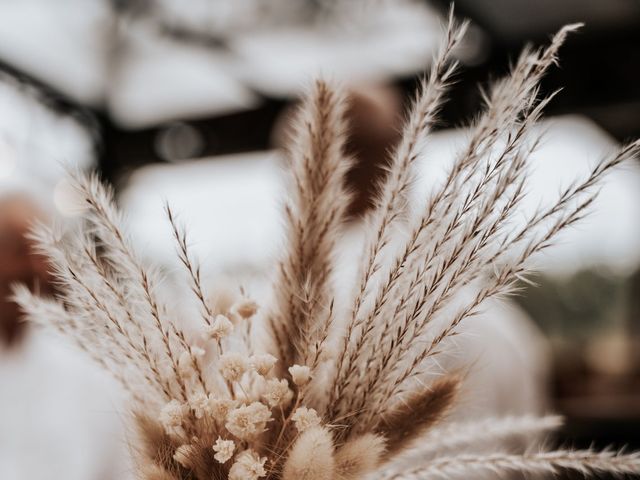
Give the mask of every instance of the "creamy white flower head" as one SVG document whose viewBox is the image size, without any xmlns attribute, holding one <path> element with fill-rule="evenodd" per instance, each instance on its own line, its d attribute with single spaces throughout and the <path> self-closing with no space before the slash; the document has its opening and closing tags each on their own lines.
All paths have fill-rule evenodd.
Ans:
<svg viewBox="0 0 640 480">
<path fill-rule="evenodd" d="M 227 416 L 230 411 L 236 406 L 236 402 L 231 399 L 209 397 L 209 410 L 211 414 L 214 419 L 220 422 L 226 421 Z"/>
<path fill-rule="evenodd" d="M 210 411 L 210 407 L 209 398 L 206 394 L 202 393 L 198 393 L 189 399 L 189 404 L 196 418 L 199 419 L 203 418 Z"/>
<path fill-rule="evenodd" d="M 231 459 L 235 450 L 235 443 L 231 440 L 226 440 L 219 436 L 212 448 L 216 452 L 214 456 L 215 460 L 222 464 L 226 462 Z"/>
<path fill-rule="evenodd" d="M 229 352 L 221 355 L 219 362 L 221 375 L 227 380 L 232 381 L 239 381 L 248 368 L 248 363 L 246 358 L 244 355 L 234 352 Z"/>
<path fill-rule="evenodd" d="M 181 430 L 183 420 L 188 411 L 188 406 L 181 403 L 174 399 L 167 403 L 162 409 L 160 413 L 160 421 L 168 434 L 177 433 Z"/>
<path fill-rule="evenodd" d="M 258 478 L 266 476 L 266 472 L 264 465 L 267 459 L 266 457 L 260 457 L 254 450 L 249 449 L 240 453 L 237 457 L 235 462 L 230 469 L 228 479 L 231 480 L 257 480 Z"/>
<path fill-rule="evenodd" d="M 178 447 L 173 455 L 173 459 L 182 466 L 186 468 L 190 468 L 191 466 L 194 450 L 193 446 L 185 444 Z"/>
<path fill-rule="evenodd" d="M 247 319 L 252 317 L 256 313 L 258 309 L 258 305 L 254 300 L 244 299 L 237 303 L 236 303 L 231 307 L 230 312 L 232 315 L 238 319 Z"/>
<path fill-rule="evenodd" d="M 268 354 L 255 354 L 250 357 L 249 361 L 253 369 L 260 375 L 265 376 L 269 373 L 277 361 L 277 358 L 272 355 Z"/>
<path fill-rule="evenodd" d="M 321 422 L 316 410 L 303 407 L 298 407 L 295 411 L 291 417 L 296 427 L 299 432 L 303 432 L 308 429 L 312 427 L 318 426 Z"/>
<path fill-rule="evenodd" d="M 266 381 L 262 397 L 268 404 L 272 408 L 277 406 L 286 404 L 287 402 L 291 400 L 293 393 L 289 388 L 287 380 L 283 379 L 282 380 L 274 378 Z"/>
<path fill-rule="evenodd" d="M 292 378 L 294 384 L 300 387 L 304 386 L 310 381 L 311 377 L 311 371 L 308 366 L 296 365 L 292 365 L 288 370 Z"/>
<path fill-rule="evenodd" d="M 203 336 L 206 340 L 212 339 L 218 341 L 228 336 L 232 333 L 233 329 L 233 325 L 231 321 L 224 315 L 218 314 L 215 318 L 212 324 L 205 329 Z"/>
<path fill-rule="evenodd" d="M 267 406 L 259 402 L 254 402 L 248 405 L 239 407 L 229 412 L 225 426 L 230 433 L 243 440 L 250 439 L 263 432 L 266 428 L 266 424 L 271 418 L 271 411 Z"/>
</svg>

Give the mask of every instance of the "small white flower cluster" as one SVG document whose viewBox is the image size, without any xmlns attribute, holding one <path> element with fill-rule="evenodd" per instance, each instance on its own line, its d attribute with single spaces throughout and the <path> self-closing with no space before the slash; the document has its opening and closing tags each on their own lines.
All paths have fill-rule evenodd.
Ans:
<svg viewBox="0 0 640 480">
<path fill-rule="evenodd" d="M 297 430 L 301 433 L 310 428 L 320 425 L 321 421 L 316 411 L 316 410 L 305 407 L 298 407 L 294 412 L 291 418 L 295 425 Z"/>
<path fill-rule="evenodd" d="M 267 406 L 260 402 L 253 402 L 247 405 L 243 405 L 234 409 L 229 412 L 225 426 L 230 433 L 242 440 L 250 440 L 266 430 L 266 424 L 271 418 L 271 411 Z"/>
<path fill-rule="evenodd" d="M 309 366 L 293 365 L 288 370 L 292 378 L 293 383 L 299 387 L 303 387 L 308 384 L 311 379 L 311 372 Z"/>
<path fill-rule="evenodd" d="M 223 439 L 219 436 L 212 448 L 216 452 L 214 458 L 220 463 L 225 463 L 232 458 L 235 450 L 235 445 L 234 441 Z"/>
<path fill-rule="evenodd" d="M 320 424 L 321 420 L 315 410 L 300 405 L 297 400 L 293 410 L 285 410 L 291 403 L 294 397 L 294 388 L 302 392 L 311 380 L 311 371 L 308 366 L 294 365 L 288 368 L 290 380 L 273 377 L 272 372 L 278 360 L 271 354 L 258 354 L 248 355 L 235 351 L 226 351 L 224 340 L 232 334 L 240 321 L 256 314 L 257 305 L 250 301 L 243 301 L 232 306 L 226 315 L 218 314 L 204 332 L 203 337 L 205 341 L 215 341 L 219 347 L 216 367 L 221 379 L 229 387 L 225 395 L 208 394 L 203 391 L 191 395 L 187 402 L 172 400 L 161 410 L 160 419 L 163 427 L 168 434 L 185 443 L 176 449 L 172 458 L 186 469 L 197 455 L 198 447 L 191 445 L 187 439 L 194 434 L 194 421 L 197 439 L 198 422 L 203 421 L 202 425 L 216 425 L 218 437 L 211 447 L 216 461 L 222 464 L 232 462 L 229 468 L 229 480 L 256 480 L 267 475 L 265 465 L 267 458 L 259 455 L 256 446 L 261 434 L 267 431 L 269 422 L 273 420 L 272 410 L 288 411 L 293 425 L 299 433 Z M 205 356 L 205 350 L 199 347 L 193 347 L 180 357 L 178 365 L 181 370 L 193 372 L 193 362 Z"/>
<path fill-rule="evenodd" d="M 183 404 L 176 400 L 172 400 L 164 406 L 160 413 L 160 421 L 167 434 L 171 435 L 180 436 L 184 435 L 183 423 L 184 417 L 188 414 L 189 408 L 187 405 Z"/>
<path fill-rule="evenodd" d="M 266 472 L 264 465 L 267 459 L 266 457 L 260 457 L 253 449 L 247 449 L 240 453 L 237 457 L 229 472 L 228 480 L 256 480 L 260 477 L 266 476 Z"/>
<path fill-rule="evenodd" d="M 211 325 L 206 328 L 203 336 L 205 340 L 211 339 L 217 341 L 219 341 L 229 336 L 233 331 L 233 323 L 226 316 L 219 314 L 214 320 Z"/>
<path fill-rule="evenodd" d="M 261 398 L 272 408 L 287 404 L 293 396 L 293 393 L 289 387 L 287 380 L 283 379 L 272 378 L 267 380 L 266 379 L 264 391 Z"/>
<path fill-rule="evenodd" d="M 245 299 L 232 305 L 226 315 L 224 314 L 217 314 L 211 323 L 207 327 L 203 333 L 203 338 L 205 341 L 212 340 L 219 342 L 232 334 L 235 325 L 254 316 L 258 309 L 257 303 L 249 299 Z"/>
</svg>

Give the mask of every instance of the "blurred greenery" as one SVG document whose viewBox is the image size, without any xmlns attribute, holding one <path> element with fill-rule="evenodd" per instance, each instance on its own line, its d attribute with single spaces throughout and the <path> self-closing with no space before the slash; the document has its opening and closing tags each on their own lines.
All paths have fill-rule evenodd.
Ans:
<svg viewBox="0 0 640 480">
<path fill-rule="evenodd" d="M 583 270 L 569 277 L 561 278 L 542 275 L 534 278 L 535 285 L 522 283 L 522 293 L 515 299 L 549 337 L 572 342 L 580 342 L 587 341 L 596 334 L 626 327 L 628 319 L 632 310 L 631 277 L 623 277 L 615 276 L 606 271 L 592 270 Z"/>
</svg>

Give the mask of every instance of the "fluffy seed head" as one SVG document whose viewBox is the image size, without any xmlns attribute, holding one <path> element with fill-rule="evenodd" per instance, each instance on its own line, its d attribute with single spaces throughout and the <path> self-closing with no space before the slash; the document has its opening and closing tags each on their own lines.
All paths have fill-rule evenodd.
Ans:
<svg viewBox="0 0 640 480">
<path fill-rule="evenodd" d="M 327 428 L 315 426 L 309 429 L 300 435 L 294 444 L 286 461 L 284 466 L 282 480 L 333 480 L 335 470 L 333 444 L 332 437 Z"/>
<path fill-rule="evenodd" d="M 385 442 L 383 437 L 375 434 L 368 433 L 349 441 L 338 450 L 335 457 L 336 467 L 336 473 L 338 477 L 343 480 L 357 480 L 374 471 L 381 461 L 385 448 Z"/>
<path fill-rule="evenodd" d="M 191 468 L 192 460 L 194 452 L 194 447 L 190 445 L 185 444 L 178 447 L 175 452 L 173 456 L 174 460 L 179 464 L 185 468 Z"/>
</svg>

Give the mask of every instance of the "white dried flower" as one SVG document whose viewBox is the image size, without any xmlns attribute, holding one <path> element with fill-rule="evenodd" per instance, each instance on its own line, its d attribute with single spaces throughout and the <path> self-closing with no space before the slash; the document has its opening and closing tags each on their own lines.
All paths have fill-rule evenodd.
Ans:
<svg viewBox="0 0 640 480">
<path fill-rule="evenodd" d="M 180 434 L 182 431 L 182 423 L 185 416 L 188 412 L 188 406 L 181 403 L 174 399 L 167 403 L 162 409 L 160 413 L 160 421 L 165 430 L 168 434 Z"/>
<path fill-rule="evenodd" d="M 219 436 L 212 448 L 216 453 L 214 456 L 215 460 L 222 464 L 228 461 L 232 457 L 235 450 L 235 443 L 231 440 L 226 440 Z"/>
<path fill-rule="evenodd" d="M 232 333 L 233 329 L 233 324 L 225 315 L 219 314 L 215 318 L 212 324 L 206 328 L 203 335 L 206 341 L 212 339 L 218 341 L 228 336 Z"/>
<path fill-rule="evenodd" d="M 288 385 L 287 380 L 283 379 L 282 380 L 274 378 L 266 381 L 265 384 L 265 388 L 262 397 L 267 403 L 272 408 L 277 406 L 286 404 L 291 399 L 293 394 Z"/>
<path fill-rule="evenodd" d="M 316 410 L 303 407 L 298 407 L 295 411 L 291 417 L 296 427 L 299 432 L 303 432 L 308 429 L 312 427 L 318 426 L 321 422 Z"/>
<path fill-rule="evenodd" d="M 247 319 L 252 317 L 256 313 L 258 309 L 258 305 L 254 300 L 244 299 L 237 303 L 232 306 L 230 310 L 231 315 L 239 319 Z"/>
<path fill-rule="evenodd" d="M 210 397 L 209 400 L 209 410 L 211 414 L 214 419 L 220 422 L 226 421 L 227 416 L 230 411 L 236 406 L 236 402 L 231 399 L 216 398 Z"/>
<path fill-rule="evenodd" d="M 228 479 L 231 480 L 257 480 L 258 478 L 266 476 L 266 471 L 264 465 L 267 459 L 266 457 L 260 457 L 255 451 L 248 449 L 239 454 L 236 459 L 229 472 Z"/>
<path fill-rule="evenodd" d="M 255 354 L 250 357 L 249 361 L 253 369 L 260 375 L 265 376 L 269 373 L 277 361 L 277 358 L 272 355 L 268 354 Z"/>
<path fill-rule="evenodd" d="M 266 424 L 271 418 L 271 411 L 267 406 L 259 402 L 254 402 L 248 405 L 239 407 L 229 412 L 225 426 L 229 432 L 241 439 L 250 439 L 263 432 L 266 428 Z"/>
<path fill-rule="evenodd" d="M 310 381 L 311 377 L 311 371 L 308 366 L 294 365 L 288 368 L 288 370 L 292 378 L 294 384 L 300 387 L 304 386 Z"/>
<path fill-rule="evenodd" d="M 196 418 L 199 419 L 203 418 L 210 410 L 209 397 L 203 393 L 199 393 L 190 398 L 189 403 L 191 410 L 193 411 Z"/>
<path fill-rule="evenodd" d="M 191 468 L 191 459 L 193 458 L 194 450 L 193 446 L 185 444 L 178 447 L 174 453 L 173 458 L 177 463 L 186 468 Z"/>
<path fill-rule="evenodd" d="M 244 355 L 234 352 L 229 352 L 222 355 L 219 362 L 220 366 L 220 372 L 225 379 L 229 381 L 239 381 L 248 368 L 248 364 Z"/>
</svg>

